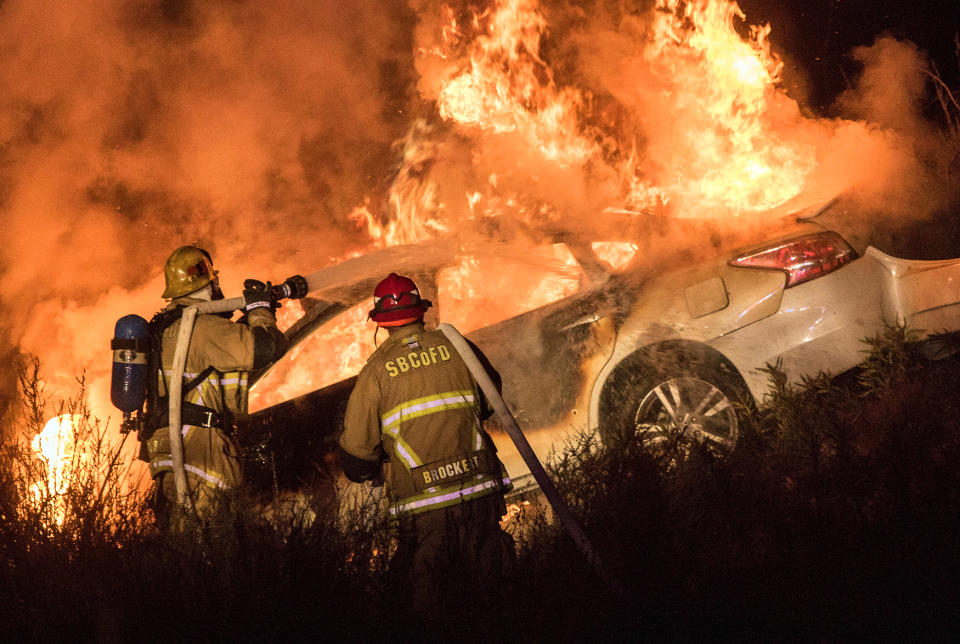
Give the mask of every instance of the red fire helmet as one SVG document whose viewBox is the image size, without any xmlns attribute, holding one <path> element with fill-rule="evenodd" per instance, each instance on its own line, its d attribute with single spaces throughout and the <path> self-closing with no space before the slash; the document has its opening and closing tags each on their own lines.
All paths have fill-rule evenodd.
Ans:
<svg viewBox="0 0 960 644">
<path fill-rule="evenodd" d="M 426 310 L 433 304 L 428 300 L 422 299 L 416 285 L 412 279 L 395 273 L 391 274 L 377 285 L 374 292 L 374 307 L 369 313 L 369 317 L 375 321 L 379 327 L 396 327 L 422 320 Z"/>
</svg>

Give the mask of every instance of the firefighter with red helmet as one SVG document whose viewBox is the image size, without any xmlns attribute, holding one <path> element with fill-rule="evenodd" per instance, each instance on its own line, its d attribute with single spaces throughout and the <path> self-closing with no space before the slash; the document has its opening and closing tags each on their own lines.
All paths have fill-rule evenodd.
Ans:
<svg viewBox="0 0 960 644">
<path fill-rule="evenodd" d="M 241 484 L 241 465 L 238 447 L 231 436 L 234 418 L 247 412 L 248 374 L 271 363 L 284 354 L 287 344 L 285 336 L 277 329 L 270 284 L 247 279 L 244 284 L 244 316 L 238 323 L 231 321 L 231 314 L 201 314 L 197 316 L 186 358 L 181 409 L 184 464 L 190 497 L 198 516 L 206 519 Z M 170 303 L 150 321 L 151 333 L 160 338 L 160 368 L 157 377 L 158 410 L 161 414 L 144 445 L 152 477 L 156 482 L 155 506 L 159 517 L 164 518 L 170 502 L 177 498 L 174 482 L 167 415 L 169 385 L 183 308 L 206 301 L 224 299 L 210 253 L 200 248 L 185 245 L 172 252 L 164 266 L 166 288 L 162 295 Z"/>
<path fill-rule="evenodd" d="M 370 317 L 390 335 L 368 359 L 349 398 L 338 449 L 346 477 L 355 482 L 384 479 L 391 512 L 398 520 L 399 547 L 390 567 L 410 586 L 414 605 L 428 612 L 444 597 L 462 597 L 462 585 L 470 580 L 495 587 L 514 554 L 512 538 L 501 530 L 499 522 L 505 511 L 503 493 L 511 483 L 481 422 L 493 414 L 466 365 L 441 331 L 424 328 L 423 316 L 432 303 L 422 298 L 413 280 L 393 272 L 376 286 Z M 501 379 L 480 351 L 472 347 L 499 388 Z M 445 590 L 446 581 L 454 585 Z"/>
</svg>

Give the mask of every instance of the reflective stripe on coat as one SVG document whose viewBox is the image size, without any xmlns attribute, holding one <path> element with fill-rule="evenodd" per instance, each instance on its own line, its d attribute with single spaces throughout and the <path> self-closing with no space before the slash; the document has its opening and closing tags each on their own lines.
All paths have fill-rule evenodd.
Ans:
<svg viewBox="0 0 960 644">
<path fill-rule="evenodd" d="M 466 365 L 441 332 L 425 329 L 420 325 L 412 325 L 389 337 L 371 356 L 360 373 L 348 402 L 340 445 L 346 452 L 360 459 L 376 461 L 386 456 L 390 462 L 387 491 L 393 503 L 392 513 L 417 513 L 500 492 L 510 484 L 501 464 L 498 474 L 481 473 L 447 485 L 437 485 L 418 493 L 410 470 L 425 464 L 485 449 L 494 450 L 492 442 L 483 430 L 480 418 L 481 394 Z"/>
</svg>

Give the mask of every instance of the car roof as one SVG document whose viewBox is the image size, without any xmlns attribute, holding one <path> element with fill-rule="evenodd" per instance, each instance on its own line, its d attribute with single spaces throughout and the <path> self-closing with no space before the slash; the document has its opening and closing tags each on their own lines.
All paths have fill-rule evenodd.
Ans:
<svg viewBox="0 0 960 644">
<path fill-rule="evenodd" d="M 292 346 L 321 324 L 361 301 L 369 299 L 377 283 L 393 272 L 409 276 L 423 288 L 425 281 L 432 281 L 437 272 L 447 267 L 458 265 L 465 257 L 506 259 L 511 258 L 526 259 L 530 257 L 531 241 L 510 244 L 471 237 L 460 237 L 454 240 L 445 239 L 421 243 L 395 246 L 379 249 L 333 264 L 310 275 L 311 289 L 309 296 L 300 300 L 305 314 L 285 332 Z M 546 243 L 558 243 L 566 240 L 548 239 Z M 575 253 L 580 262 L 591 260 Z M 543 247 L 543 242 L 532 247 Z"/>
<path fill-rule="evenodd" d="M 510 243 L 477 236 L 463 236 L 377 249 L 326 267 L 310 275 L 313 288 L 304 303 L 307 314 L 287 331 L 291 340 L 352 305 L 369 297 L 378 282 L 392 272 L 410 275 L 415 281 L 434 275 L 443 268 L 455 265 L 465 257 L 518 257 L 534 247 L 565 242 L 592 281 L 599 282 L 606 278 L 605 268 L 589 250 L 591 241 L 617 241 L 638 242 L 640 249 L 650 244 L 671 243 L 670 239 L 709 240 L 718 245 L 717 239 L 735 231 L 727 240 L 737 246 L 752 243 L 750 230 L 758 228 L 778 228 L 783 232 L 797 228 L 797 220 L 814 217 L 835 203 L 836 198 L 802 206 L 787 204 L 775 210 L 725 221 L 718 220 L 666 217 L 652 213 L 610 208 L 603 212 L 604 226 L 592 230 L 581 226 L 583 218 L 575 217 L 560 223 L 550 231 L 542 231 L 541 240 L 525 239 Z M 733 240 L 739 236 L 739 245 Z"/>
</svg>

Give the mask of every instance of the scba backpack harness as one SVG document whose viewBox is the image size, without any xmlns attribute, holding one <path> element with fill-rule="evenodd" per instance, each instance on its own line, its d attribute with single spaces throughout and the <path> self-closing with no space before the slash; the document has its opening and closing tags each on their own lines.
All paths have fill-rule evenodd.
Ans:
<svg viewBox="0 0 960 644">
<path fill-rule="evenodd" d="M 137 315 L 127 315 L 117 321 L 111 347 L 113 354 L 113 366 L 111 386 L 111 402 L 124 414 L 120 432 L 127 433 L 135 429 L 141 444 L 139 458 L 147 462 L 146 443 L 156 430 L 169 424 L 169 396 L 160 394 L 160 385 L 163 380 L 161 356 L 163 332 L 182 317 L 183 307 L 177 307 L 156 314 L 149 322 Z M 215 409 L 181 400 L 181 420 L 183 424 L 207 428 L 224 426 L 224 419 Z M 184 384 L 181 390 L 185 393 L 197 388 L 215 369 L 209 366 Z"/>
</svg>

